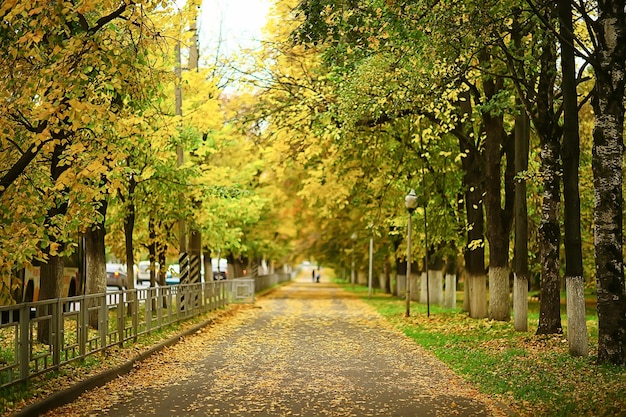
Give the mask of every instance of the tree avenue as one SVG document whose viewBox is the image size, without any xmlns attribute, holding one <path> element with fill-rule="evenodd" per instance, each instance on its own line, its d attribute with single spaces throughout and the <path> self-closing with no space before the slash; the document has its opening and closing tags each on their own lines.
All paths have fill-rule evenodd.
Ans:
<svg viewBox="0 0 626 417">
<path fill-rule="evenodd" d="M 601 361 L 624 363 L 624 284 L 621 242 L 621 146 L 607 137 L 606 127 L 622 141 L 624 104 L 622 44 L 606 40 L 621 40 L 625 7 L 622 3 L 561 2 L 558 7 L 530 2 L 385 2 L 371 1 L 352 3 L 331 1 L 301 1 L 297 10 L 302 23 L 294 36 L 301 43 L 321 48 L 329 81 L 341 92 L 343 86 L 360 84 L 355 103 L 349 96 L 336 98 L 336 107 L 326 105 L 327 117 L 317 116 L 317 120 L 335 122 L 346 139 L 365 127 L 391 130 L 399 121 L 420 115 L 438 126 L 440 142 L 448 135 L 456 136 L 461 144 L 458 167 L 466 181 L 459 189 L 448 189 L 448 197 L 456 198 L 465 189 L 466 196 L 461 207 L 467 211 L 465 227 L 468 231 L 465 254 L 474 252 L 476 261 L 465 255 L 465 282 L 469 301 L 466 306 L 471 316 L 508 320 L 510 291 L 508 273 L 513 193 L 512 180 L 530 182 L 531 190 L 543 190 L 540 206 L 528 205 L 529 224 L 540 226 L 529 232 L 529 250 L 541 258 L 529 257 L 531 279 L 531 289 L 540 287 L 541 311 L 537 333 L 562 332 L 560 312 L 560 291 L 563 287 L 561 264 L 561 177 L 565 174 L 566 250 L 570 349 L 573 354 L 586 354 L 586 326 L 579 312 L 584 310 L 583 283 L 596 283 L 599 292 L 598 304 L 601 333 L 598 352 Z M 590 154 L 590 136 L 572 141 L 572 105 L 562 102 L 573 98 L 582 110 L 591 97 L 596 117 L 594 134 L 595 222 L 595 262 L 586 254 L 582 267 L 576 267 L 584 241 L 592 241 L 587 222 L 582 239 L 570 234 L 585 218 L 578 208 L 578 169 L 591 176 L 590 156 L 581 158 L 586 164 L 579 166 L 577 146 Z M 423 152 L 411 153 L 411 140 L 402 159 L 395 159 L 398 174 L 396 201 L 401 201 L 401 193 L 424 184 L 425 178 L 414 179 L 421 171 L 410 167 L 410 159 L 419 160 Z M 530 167 L 513 170 L 513 140 L 524 127 L 524 120 L 515 116 L 525 112 L 531 124 Z M 570 77 L 572 66 L 561 68 L 569 74 L 561 76 L 557 63 L 572 52 L 582 58 L 575 62 L 578 79 Z M 487 305 L 482 248 L 488 253 L 489 313 L 482 307 Z M 563 112 L 565 107 L 568 137 L 563 139 Z M 479 198 L 470 203 L 471 191 L 478 191 Z M 364 78 L 365 70 L 377 74 L 376 78 Z M 524 204 L 526 196 L 517 196 L 517 206 Z M 401 216 L 399 204 L 393 217 Z M 392 61 L 392 67 L 379 64 Z M 371 68 L 378 61 L 379 71 Z M 456 106 L 457 112 L 445 111 Z M 431 252 L 418 247 L 422 254 Z M 516 273 L 526 268 L 517 266 Z"/>
<path fill-rule="evenodd" d="M 572 355 L 588 355 L 584 290 L 597 290 L 599 362 L 626 363 L 626 289 L 623 270 L 622 173 L 626 55 L 626 16 L 624 0 L 609 3 L 568 0 L 545 4 L 527 0 L 487 1 L 403 1 L 275 0 L 261 45 L 230 55 L 197 47 L 198 2 L 188 2 L 180 8 L 174 2 L 89 0 L 49 2 L 13 0 L 0 5 L 0 124 L 0 268 L 3 303 L 19 302 L 19 271 L 34 264 L 41 267 L 41 299 L 63 296 L 62 267 L 85 237 L 88 269 L 85 291 L 103 292 L 107 255 L 128 263 L 129 275 L 138 258 L 151 260 L 151 285 L 164 284 L 164 268 L 191 240 L 208 257 L 227 257 L 235 275 L 250 274 L 260 263 L 277 266 L 307 258 L 332 267 L 345 278 L 355 268 L 354 279 L 363 284 L 371 239 L 374 273 L 380 287 L 402 298 L 409 285 L 414 300 L 443 303 L 442 290 L 456 295 L 457 283 L 464 285 L 464 310 L 472 319 L 515 320 L 515 330 L 528 331 L 528 293 L 539 295 L 540 305 L 537 334 L 562 334 L 561 293 L 566 290 L 568 341 Z M 401 203 L 412 188 L 419 202 L 413 215 L 412 276 L 406 276 L 408 214 Z"/>
</svg>

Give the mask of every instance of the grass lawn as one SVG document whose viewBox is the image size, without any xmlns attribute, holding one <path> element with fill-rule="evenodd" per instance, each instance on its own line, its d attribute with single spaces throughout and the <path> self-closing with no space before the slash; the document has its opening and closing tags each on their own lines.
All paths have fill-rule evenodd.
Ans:
<svg viewBox="0 0 626 417">
<path fill-rule="evenodd" d="M 353 289 L 391 322 L 422 346 L 432 352 L 456 372 L 484 392 L 499 400 L 521 415 L 546 416 L 626 416 L 626 367 L 596 364 L 597 340 L 597 319 L 593 303 L 588 308 L 587 323 L 591 356 L 584 358 L 570 356 L 565 335 L 538 336 L 534 334 L 538 324 L 539 308 L 537 302 L 529 304 L 529 332 L 515 332 L 512 322 L 499 322 L 486 319 L 471 319 L 461 309 L 445 310 L 438 306 L 431 306 L 429 318 L 426 305 L 411 303 L 411 318 L 404 317 L 406 301 L 378 292 L 368 300 L 367 288 L 358 286 Z M 567 321 L 563 314 L 563 325 L 566 333 Z M 351 291 L 351 286 L 346 284 L 345 288 Z"/>
</svg>

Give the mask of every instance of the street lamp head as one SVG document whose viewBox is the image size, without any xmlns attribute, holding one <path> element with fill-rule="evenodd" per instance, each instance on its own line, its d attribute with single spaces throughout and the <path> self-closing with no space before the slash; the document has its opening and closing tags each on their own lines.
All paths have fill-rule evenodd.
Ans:
<svg viewBox="0 0 626 417">
<path fill-rule="evenodd" d="M 409 213 L 411 214 L 414 212 L 418 205 L 418 200 L 414 190 L 412 188 L 405 198 L 405 205 Z"/>
</svg>

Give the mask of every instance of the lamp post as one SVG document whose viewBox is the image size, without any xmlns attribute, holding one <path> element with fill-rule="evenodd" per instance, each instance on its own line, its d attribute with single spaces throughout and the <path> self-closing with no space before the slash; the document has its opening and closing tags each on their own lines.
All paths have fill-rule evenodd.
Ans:
<svg viewBox="0 0 626 417">
<path fill-rule="evenodd" d="M 354 248 L 355 240 L 357 239 L 357 235 L 356 233 L 352 233 L 351 237 L 352 241 L 352 245 L 351 266 L 351 281 L 352 289 L 354 289 L 355 279 L 355 269 L 354 252 Z"/>
<path fill-rule="evenodd" d="M 408 220 L 407 243 L 407 260 L 406 293 L 406 317 L 410 317 L 411 285 L 410 281 L 411 273 L 411 240 L 412 218 L 412 214 L 417 207 L 418 202 L 417 197 L 414 190 L 412 188 L 405 198 L 405 205 L 408 212 Z"/>
<path fill-rule="evenodd" d="M 373 276 L 373 224 L 370 224 L 369 227 L 370 231 L 369 250 L 369 259 L 368 282 L 368 298 L 370 298 L 371 300 L 373 290 L 372 286 Z"/>
<path fill-rule="evenodd" d="M 424 205 L 424 229 L 425 239 L 424 237 L 425 245 L 425 262 L 426 282 L 427 304 L 427 317 L 431 316 L 430 315 L 430 302 L 429 279 L 429 256 L 428 239 L 427 216 L 427 203 L 425 200 Z"/>
</svg>

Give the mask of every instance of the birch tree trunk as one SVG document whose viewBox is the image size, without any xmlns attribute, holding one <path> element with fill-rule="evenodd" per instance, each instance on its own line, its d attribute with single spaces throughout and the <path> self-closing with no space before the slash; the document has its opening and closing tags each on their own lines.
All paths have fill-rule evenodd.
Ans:
<svg viewBox="0 0 626 417">
<path fill-rule="evenodd" d="M 626 364 L 626 290 L 624 281 L 623 258 L 623 219 L 622 215 L 623 205 L 622 185 L 623 179 L 623 161 L 624 100 L 626 76 L 626 5 L 624 0 L 598 2 L 598 16 L 595 27 L 597 43 L 594 57 L 595 83 L 592 99 L 595 121 L 593 136 L 592 166 L 594 178 L 594 229 L 596 274 L 598 298 L 598 359 L 600 363 L 608 362 L 616 364 Z"/>
<path fill-rule="evenodd" d="M 537 334 L 545 334 L 562 333 L 562 329 L 560 313 L 560 262 L 559 255 L 561 230 L 560 225 L 560 194 L 561 176 L 560 161 L 561 149 L 560 144 L 561 132 L 554 108 L 554 98 L 556 70 L 556 40 L 554 34 L 547 30 L 541 31 L 537 30 L 537 36 L 542 39 L 542 45 L 540 59 L 540 71 L 537 89 L 537 97 L 536 101 L 537 111 L 535 122 L 536 128 L 541 140 L 541 177 L 543 181 L 543 191 L 539 231 L 541 266 L 541 283 L 540 314 Z M 555 4 L 550 4 L 547 9 L 550 21 L 555 23 Z"/>
<path fill-rule="evenodd" d="M 562 333 L 562 328 L 560 314 L 560 285 L 559 270 L 560 266 L 559 255 L 560 236 L 559 215 L 560 183 L 560 178 L 558 174 L 558 165 L 559 145 L 557 140 L 549 143 L 544 143 L 541 150 L 542 174 L 544 187 L 543 200 L 541 210 L 542 218 L 539 229 L 542 278 L 541 282 L 540 313 L 537 334 L 545 334 Z"/>
</svg>

